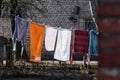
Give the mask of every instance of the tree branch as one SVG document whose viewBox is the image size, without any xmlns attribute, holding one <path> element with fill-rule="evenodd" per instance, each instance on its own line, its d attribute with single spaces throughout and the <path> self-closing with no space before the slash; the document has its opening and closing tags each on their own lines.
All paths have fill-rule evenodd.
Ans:
<svg viewBox="0 0 120 80">
<path fill-rule="evenodd" d="M 45 9 L 44 8 L 40 8 L 35 5 L 31 3 L 25 2 L 26 5 L 31 5 L 32 6 L 41 13 L 41 15 L 45 16 L 44 15 L 45 13 Z"/>
<path fill-rule="evenodd" d="M 12 34 L 14 32 L 15 26 L 15 22 L 14 19 L 16 14 L 17 16 L 16 11 L 16 10 L 18 6 L 18 1 L 16 0 L 10 0 L 11 7 L 10 14 L 11 21 L 12 29 Z"/>
<path fill-rule="evenodd" d="M 0 14 L 1 16 L 2 4 L 3 0 L 0 0 Z"/>
</svg>

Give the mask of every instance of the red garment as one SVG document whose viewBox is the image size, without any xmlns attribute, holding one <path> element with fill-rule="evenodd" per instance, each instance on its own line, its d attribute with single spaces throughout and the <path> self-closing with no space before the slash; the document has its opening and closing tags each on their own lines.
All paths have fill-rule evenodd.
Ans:
<svg viewBox="0 0 120 80">
<path fill-rule="evenodd" d="M 74 35 L 73 48 L 73 53 L 80 54 L 87 54 L 88 53 L 89 41 L 89 32 L 84 30 L 76 30 L 74 31 Z"/>
<path fill-rule="evenodd" d="M 89 32 L 84 30 L 74 30 L 73 33 L 74 33 L 73 36 L 73 40 L 72 51 L 70 59 L 70 64 L 72 64 L 73 58 L 73 53 L 78 54 L 88 54 L 89 42 Z"/>
</svg>

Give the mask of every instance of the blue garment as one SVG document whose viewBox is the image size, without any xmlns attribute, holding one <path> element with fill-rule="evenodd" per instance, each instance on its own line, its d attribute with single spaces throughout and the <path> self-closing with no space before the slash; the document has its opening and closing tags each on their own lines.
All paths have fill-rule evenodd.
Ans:
<svg viewBox="0 0 120 80">
<path fill-rule="evenodd" d="M 90 30 L 89 35 L 90 39 L 89 37 L 89 54 L 91 55 L 98 56 L 98 39 L 96 30 L 92 30 L 94 29 Z"/>
<path fill-rule="evenodd" d="M 17 39 L 19 42 L 20 40 L 23 48 L 24 45 L 24 38 L 26 34 L 28 26 L 29 26 L 29 21 L 25 20 L 26 19 L 21 18 L 18 16 L 16 16 L 15 19 L 15 29 L 13 37 L 13 46 L 14 44 L 13 48 L 14 52 L 16 49 L 16 45 Z M 19 52 L 22 54 L 23 54 L 23 51 Z"/>
<path fill-rule="evenodd" d="M 92 22 L 89 20 L 88 19 L 85 23 L 85 30 L 88 30 L 89 31 L 93 29 L 96 30 L 96 26 L 94 22 Z"/>
<path fill-rule="evenodd" d="M 24 42 L 24 37 L 26 33 L 29 23 L 28 21 L 24 19 L 19 17 L 20 16 L 16 16 L 15 19 L 15 26 L 14 37 L 13 35 L 14 39 L 14 43 L 16 43 L 16 39 L 22 42 Z"/>
</svg>

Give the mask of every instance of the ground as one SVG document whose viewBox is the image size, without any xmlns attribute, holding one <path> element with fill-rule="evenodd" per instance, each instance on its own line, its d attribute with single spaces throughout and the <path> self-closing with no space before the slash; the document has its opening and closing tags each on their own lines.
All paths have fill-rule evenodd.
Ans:
<svg viewBox="0 0 120 80">
<path fill-rule="evenodd" d="M 77 80 L 97 80 L 97 73 L 98 65 L 96 63 L 94 64 L 89 65 L 88 70 L 84 70 L 84 68 L 82 64 L 69 64 L 62 62 L 61 65 L 58 63 L 53 63 L 55 62 L 51 63 L 47 62 L 48 63 L 32 63 L 32 65 L 30 65 L 30 64 L 23 61 L 18 61 L 22 63 L 18 65 L 18 62 L 16 62 L 16 64 L 14 66 L 10 67 L 1 67 L 0 72 L 1 79 L 2 78 L 6 80 L 13 80 L 17 78 L 21 80 L 22 78 L 22 80 L 26 79 L 24 80 L 28 79 L 29 80 L 29 79 L 33 80 L 31 79 L 35 80 L 33 79 L 38 80 L 36 79 L 49 80 L 47 79 L 52 80 L 56 80 L 54 79 L 61 80 L 74 80 L 72 79 Z"/>
</svg>

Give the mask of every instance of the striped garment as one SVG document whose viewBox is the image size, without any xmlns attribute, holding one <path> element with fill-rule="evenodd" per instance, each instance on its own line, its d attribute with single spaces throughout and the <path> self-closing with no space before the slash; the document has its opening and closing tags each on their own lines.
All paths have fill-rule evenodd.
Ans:
<svg viewBox="0 0 120 80">
<path fill-rule="evenodd" d="M 89 41 L 89 32 L 88 31 L 80 30 L 74 30 L 74 35 L 73 48 L 73 53 L 80 54 L 87 54 L 88 53 Z"/>
</svg>

